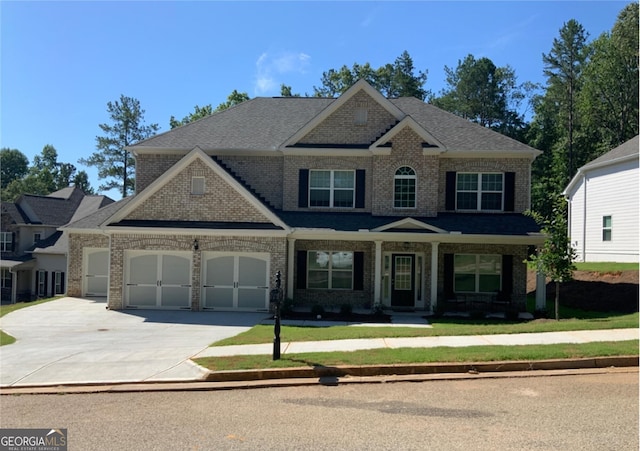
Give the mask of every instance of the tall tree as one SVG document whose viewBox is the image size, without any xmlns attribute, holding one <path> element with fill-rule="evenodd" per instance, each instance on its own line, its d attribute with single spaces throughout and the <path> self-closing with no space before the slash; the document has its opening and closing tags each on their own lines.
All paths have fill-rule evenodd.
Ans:
<svg viewBox="0 0 640 451">
<path fill-rule="evenodd" d="M 418 71 L 416 75 L 414 64 L 409 54 L 406 50 L 393 63 L 384 65 L 374 70 L 368 62 L 363 65 L 355 63 L 350 70 L 345 64 L 339 70 L 331 69 L 323 73 L 320 87 L 314 87 L 314 97 L 335 97 L 342 94 L 361 78 L 365 80 L 387 97 L 412 96 L 424 101 L 431 93 L 423 88 L 427 78 L 427 72 Z"/>
<path fill-rule="evenodd" d="M 593 54 L 584 71 L 584 84 L 580 104 L 580 111 L 584 121 L 584 130 L 590 134 L 589 142 L 597 144 L 588 159 L 592 159 L 637 135 L 639 130 L 639 71 L 638 50 L 640 46 L 639 37 L 639 11 L 638 2 L 628 4 L 620 13 L 611 32 L 601 34 L 593 43 Z"/>
<path fill-rule="evenodd" d="M 488 58 L 475 59 L 474 55 L 469 55 L 463 60 L 459 60 L 455 69 L 445 66 L 447 87 L 441 92 L 441 96 L 432 100 L 434 105 L 486 127 L 488 127 L 514 138 L 522 140 L 525 127 L 524 112 L 519 111 L 524 101 L 529 102 L 537 86 L 529 82 L 518 85 L 515 72 L 510 66 L 498 67 Z"/>
<path fill-rule="evenodd" d="M 174 116 L 171 116 L 170 121 L 170 125 L 171 129 L 181 126 L 210 115 L 214 112 L 212 108 L 211 103 L 200 108 L 197 104 L 194 108 L 194 112 L 190 113 L 189 115 L 184 117 L 181 121 L 176 120 Z"/>
<path fill-rule="evenodd" d="M 127 149 L 128 146 L 152 136 L 159 130 L 158 124 L 144 125 L 144 111 L 140 106 L 138 99 L 121 95 L 119 101 L 107 102 L 107 110 L 111 123 L 98 124 L 100 128 L 106 135 L 96 137 L 96 147 L 98 151 L 94 153 L 87 159 L 80 159 L 79 162 L 88 166 L 94 166 L 98 168 L 98 175 L 100 179 L 106 179 L 106 182 L 99 187 L 100 190 L 120 189 L 124 198 L 135 189 L 134 173 L 135 167 L 135 160 L 130 155 Z"/>
<path fill-rule="evenodd" d="M 554 39 L 550 52 L 542 56 L 544 67 L 543 72 L 547 79 L 547 96 L 558 105 L 559 123 L 566 128 L 565 142 L 567 157 L 566 171 L 564 177 L 563 184 L 566 184 L 573 175 L 575 167 L 574 154 L 575 134 L 579 125 L 579 118 L 577 114 L 577 101 L 582 85 L 582 74 L 590 54 L 590 48 L 586 43 L 588 34 L 578 22 L 572 19 L 566 23 L 560 30 L 560 36 Z"/>
<path fill-rule="evenodd" d="M 27 156 L 17 149 L 3 148 L 0 151 L 0 187 L 3 189 L 7 187 L 12 181 L 22 179 L 28 172 L 28 166 L 29 162 Z"/>
<path fill-rule="evenodd" d="M 215 111 L 221 111 L 229 108 L 251 99 L 246 92 L 239 92 L 235 90 L 227 97 L 227 101 L 219 104 Z"/>
</svg>

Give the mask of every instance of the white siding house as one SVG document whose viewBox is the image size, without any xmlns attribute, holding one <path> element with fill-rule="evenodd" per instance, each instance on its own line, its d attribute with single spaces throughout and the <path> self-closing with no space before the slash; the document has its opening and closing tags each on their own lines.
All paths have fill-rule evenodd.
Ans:
<svg viewBox="0 0 640 451">
<path fill-rule="evenodd" d="M 639 170 L 639 140 L 637 136 L 580 168 L 563 193 L 569 202 L 569 234 L 571 242 L 577 253 L 577 261 L 639 262 L 639 256 Z"/>
</svg>

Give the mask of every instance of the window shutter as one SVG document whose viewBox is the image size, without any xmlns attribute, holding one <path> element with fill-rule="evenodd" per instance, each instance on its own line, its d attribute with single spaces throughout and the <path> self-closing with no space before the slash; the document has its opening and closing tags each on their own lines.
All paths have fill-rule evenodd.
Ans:
<svg viewBox="0 0 640 451">
<path fill-rule="evenodd" d="M 365 170 L 360 169 L 356 171 L 356 175 L 355 196 L 355 208 L 365 208 Z"/>
<path fill-rule="evenodd" d="M 513 290 L 513 255 L 502 255 L 502 291 L 504 295 L 510 298 L 512 294 Z"/>
<path fill-rule="evenodd" d="M 353 285 L 353 289 L 361 292 L 364 288 L 364 252 L 354 252 L 353 268 L 354 274 L 353 273 L 354 280 Z"/>
<path fill-rule="evenodd" d="M 56 272 L 52 272 L 51 283 L 51 294 L 52 296 L 56 294 L 55 290 L 56 276 Z"/>
<path fill-rule="evenodd" d="M 309 177 L 309 169 L 299 169 L 299 192 L 298 207 L 303 208 L 307 208 L 308 206 Z"/>
<path fill-rule="evenodd" d="M 61 292 L 62 294 L 66 293 L 65 286 L 65 273 L 63 272 L 61 272 Z"/>
<path fill-rule="evenodd" d="M 444 280 L 443 278 L 444 285 L 444 294 L 446 299 L 451 299 L 455 296 L 454 287 L 454 254 L 444 254 Z"/>
<path fill-rule="evenodd" d="M 49 274 L 46 270 L 44 273 L 44 297 L 47 297 L 48 293 L 47 294 L 48 276 Z"/>
<path fill-rule="evenodd" d="M 446 181 L 445 204 L 445 209 L 448 211 L 455 211 L 456 187 L 456 172 L 450 171 L 446 173 Z"/>
<path fill-rule="evenodd" d="M 12 252 L 15 250 L 16 238 L 16 234 L 17 233 L 13 232 L 11 234 L 11 242 L 9 246 L 8 251 Z"/>
<path fill-rule="evenodd" d="M 40 271 L 36 270 L 35 275 L 35 294 L 37 298 L 39 295 L 40 274 Z"/>
<path fill-rule="evenodd" d="M 296 287 L 299 289 L 306 289 L 307 275 L 307 251 L 299 250 L 297 253 L 297 275 L 296 273 L 297 282 Z"/>
<path fill-rule="evenodd" d="M 504 198 L 504 211 L 511 212 L 515 211 L 515 172 L 506 172 L 505 175 Z"/>
</svg>

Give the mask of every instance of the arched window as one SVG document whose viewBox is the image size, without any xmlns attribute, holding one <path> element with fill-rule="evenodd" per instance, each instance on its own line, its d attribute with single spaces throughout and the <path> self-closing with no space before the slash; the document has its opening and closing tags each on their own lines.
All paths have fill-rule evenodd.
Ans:
<svg viewBox="0 0 640 451">
<path fill-rule="evenodd" d="M 416 172 L 410 167 L 404 166 L 397 169 L 394 178 L 394 208 L 416 208 Z"/>
</svg>

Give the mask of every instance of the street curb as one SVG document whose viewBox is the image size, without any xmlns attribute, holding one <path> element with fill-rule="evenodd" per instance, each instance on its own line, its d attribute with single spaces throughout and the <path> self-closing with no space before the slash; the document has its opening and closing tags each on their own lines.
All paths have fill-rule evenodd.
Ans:
<svg viewBox="0 0 640 451">
<path fill-rule="evenodd" d="M 537 361 L 509 361 L 465 363 L 439 363 L 344 366 L 326 367 L 322 366 L 275 369 L 241 370 L 227 371 L 210 371 L 202 380 L 208 382 L 225 382 L 248 381 L 280 379 L 344 377 L 348 376 L 357 377 L 428 374 L 455 373 L 484 373 L 541 370 L 586 369 L 617 367 L 639 367 L 639 356 L 614 356 L 607 357 L 568 359 L 557 359 Z"/>
</svg>

